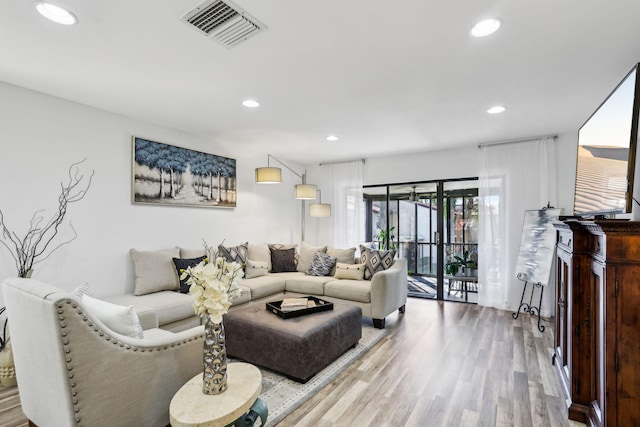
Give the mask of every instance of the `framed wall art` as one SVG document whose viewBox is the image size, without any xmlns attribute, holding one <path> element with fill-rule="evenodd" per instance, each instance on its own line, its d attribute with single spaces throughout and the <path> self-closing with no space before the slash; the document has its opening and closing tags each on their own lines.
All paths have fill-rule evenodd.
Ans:
<svg viewBox="0 0 640 427">
<path fill-rule="evenodd" d="M 236 206 L 236 160 L 229 158 L 148 140 L 133 136 L 132 141 L 132 203 L 140 203 L 185 206 L 232 208 Z"/>
</svg>

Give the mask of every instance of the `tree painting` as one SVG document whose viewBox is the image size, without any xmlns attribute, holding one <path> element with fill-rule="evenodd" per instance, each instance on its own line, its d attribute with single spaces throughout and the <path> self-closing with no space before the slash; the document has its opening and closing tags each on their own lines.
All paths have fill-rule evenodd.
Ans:
<svg viewBox="0 0 640 427">
<path fill-rule="evenodd" d="M 217 207 L 236 207 L 236 160 L 228 158 L 152 141 L 133 136 L 133 202 L 190 206 Z"/>
</svg>

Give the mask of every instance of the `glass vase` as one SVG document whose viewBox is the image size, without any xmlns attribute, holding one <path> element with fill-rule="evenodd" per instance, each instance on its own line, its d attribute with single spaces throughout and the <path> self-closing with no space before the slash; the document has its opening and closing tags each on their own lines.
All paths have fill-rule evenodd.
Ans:
<svg viewBox="0 0 640 427">
<path fill-rule="evenodd" d="M 223 322 L 217 323 L 212 322 L 208 315 L 205 322 L 204 360 L 203 383 L 203 394 L 218 394 L 224 392 L 227 387 L 227 358 L 225 344 L 225 334 Z"/>
</svg>

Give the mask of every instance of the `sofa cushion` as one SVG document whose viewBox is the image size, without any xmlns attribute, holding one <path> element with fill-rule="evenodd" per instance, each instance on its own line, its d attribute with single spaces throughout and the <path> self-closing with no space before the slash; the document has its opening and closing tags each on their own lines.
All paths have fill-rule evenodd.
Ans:
<svg viewBox="0 0 640 427">
<path fill-rule="evenodd" d="M 271 271 L 271 253 L 268 245 L 266 243 L 262 244 L 248 244 L 248 259 L 255 261 L 267 262 L 268 266 L 268 271 Z"/>
<path fill-rule="evenodd" d="M 268 296 L 277 293 L 285 291 L 285 280 L 275 276 L 269 275 L 250 279 L 243 278 L 238 281 L 239 285 L 247 287 L 251 290 L 251 299 L 253 300 Z"/>
<path fill-rule="evenodd" d="M 179 258 L 179 248 L 172 248 L 172 249 L 153 251 L 139 251 L 131 248 L 130 253 L 134 264 L 135 278 L 135 284 L 134 295 L 142 295 L 167 290 L 179 290 L 179 284 L 172 258 Z"/>
<path fill-rule="evenodd" d="M 395 250 L 374 250 L 366 248 L 362 245 L 360 245 L 361 256 L 360 257 L 361 262 L 365 264 L 364 277 L 365 280 L 370 280 L 376 272 L 385 270 L 393 265 L 396 252 Z"/>
<path fill-rule="evenodd" d="M 123 335 L 135 338 L 143 338 L 143 330 L 135 309 L 131 305 L 127 306 L 120 305 L 101 300 L 85 295 L 81 299 L 85 310 L 103 323 L 113 331 Z"/>
<path fill-rule="evenodd" d="M 314 246 L 310 245 L 305 242 L 302 242 L 298 258 L 297 271 L 307 273 L 310 266 L 314 259 L 314 255 L 318 252 L 325 253 L 327 249 L 327 246 Z"/>
<path fill-rule="evenodd" d="M 190 285 L 187 284 L 188 277 L 185 277 L 185 279 L 181 279 L 182 272 L 180 271 L 185 270 L 189 267 L 193 267 L 197 265 L 205 259 L 207 257 L 203 255 L 196 258 L 172 258 L 173 263 L 174 263 L 180 286 L 180 293 L 188 293 L 189 291 Z"/>
<path fill-rule="evenodd" d="M 371 303 L 371 282 L 363 280 L 354 280 L 342 279 L 340 280 L 334 280 L 325 284 L 324 291 L 325 296 L 366 303 Z"/>
<path fill-rule="evenodd" d="M 246 263 L 248 251 L 248 242 L 240 244 L 236 246 L 230 247 L 223 246 L 222 244 L 218 245 L 218 256 L 223 258 L 229 262 L 236 262 L 244 267 Z"/>
<path fill-rule="evenodd" d="M 364 276 L 364 264 L 355 264 L 337 263 L 336 265 L 334 277 L 337 279 L 363 280 Z"/>
<path fill-rule="evenodd" d="M 291 278 L 308 277 L 305 273 L 294 271 L 296 272 L 283 272 L 273 273 L 273 272 L 269 274 L 270 276 L 284 278 L 282 279 L 288 280 Z"/>
<path fill-rule="evenodd" d="M 355 264 L 355 256 L 356 248 L 354 247 L 346 249 L 339 249 L 328 247 L 326 253 L 332 257 L 336 258 L 336 263 L 351 264 Z"/>
<path fill-rule="evenodd" d="M 307 274 L 311 276 L 328 276 L 334 267 L 336 263 L 336 259 L 322 252 L 316 252 L 311 263 L 311 264 L 307 270 Z"/>
<path fill-rule="evenodd" d="M 268 274 L 268 263 L 265 261 L 254 261 L 248 258 L 245 270 L 245 278 L 249 279 L 257 277 L 264 276 Z"/>
<path fill-rule="evenodd" d="M 302 275 L 293 275 L 286 278 L 286 292 L 293 292 L 311 295 L 324 295 L 324 287 L 325 283 L 335 280 L 332 276 L 310 276 L 300 274 Z"/>
<path fill-rule="evenodd" d="M 141 307 L 154 309 L 158 316 L 158 324 L 161 326 L 196 316 L 193 304 L 193 297 L 189 294 L 183 294 L 178 292 L 168 291 L 159 292 L 138 296 L 130 294 L 105 297 L 102 299 L 118 304 L 127 305 L 131 305 L 135 308 Z"/>
<path fill-rule="evenodd" d="M 295 248 L 285 249 L 280 249 L 270 248 L 271 253 L 271 257 L 272 271 L 277 273 L 278 272 L 293 272 L 297 271 L 295 263 Z"/>
</svg>

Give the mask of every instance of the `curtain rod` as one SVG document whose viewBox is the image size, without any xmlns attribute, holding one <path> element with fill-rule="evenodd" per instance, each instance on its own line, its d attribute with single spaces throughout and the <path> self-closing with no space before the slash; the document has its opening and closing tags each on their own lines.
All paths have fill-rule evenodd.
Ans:
<svg viewBox="0 0 640 427">
<path fill-rule="evenodd" d="M 546 135 L 534 137 L 520 138 L 522 139 L 507 140 L 492 142 L 478 144 L 476 148 L 481 148 L 491 146 L 502 145 L 516 143 L 526 142 L 544 138 L 550 138 L 557 139 L 558 135 L 556 134 L 549 134 L 551 135 Z"/>
<path fill-rule="evenodd" d="M 362 159 L 348 160 L 343 161 L 327 162 L 323 163 L 319 163 L 319 166 L 325 166 L 339 164 L 355 162 L 359 161 L 363 163 L 363 164 L 367 162 L 366 161 L 363 157 Z"/>
</svg>

